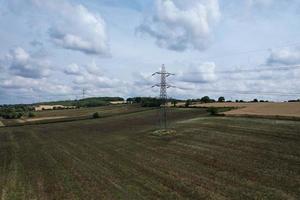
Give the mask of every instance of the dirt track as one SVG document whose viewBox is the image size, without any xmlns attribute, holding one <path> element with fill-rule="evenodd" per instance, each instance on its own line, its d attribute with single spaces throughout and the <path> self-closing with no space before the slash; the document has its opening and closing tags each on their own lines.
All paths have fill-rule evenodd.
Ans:
<svg viewBox="0 0 300 200">
<path fill-rule="evenodd" d="M 62 119 L 67 117 L 65 116 L 57 116 L 55 117 L 45 117 L 33 118 L 27 119 L 23 122 L 39 121 L 45 120 L 58 119 Z"/>
</svg>

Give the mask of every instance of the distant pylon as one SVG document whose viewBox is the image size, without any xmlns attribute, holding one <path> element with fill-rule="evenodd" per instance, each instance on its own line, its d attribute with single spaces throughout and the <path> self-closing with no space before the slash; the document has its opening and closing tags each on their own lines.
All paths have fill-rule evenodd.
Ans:
<svg viewBox="0 0 300 200">
<path fill-rule="evenodd" d="M 167 77 L 168 77 L 175 74 L 170 73 L 166 71 L 165 66 L 166 65 L 162 65 L 161 71 L 153 73 L 152 76 L 159 74 L 161 78 L 160 83 L 158 84 L 153 85 L 152 87 L 160 87 L 160 98 L 161 102 L 160 111 L 160 122 L 161 128 L 166 129 L 167 129 L 167 98 L 168 100 L 167 93 L 167 88 L 173 87 L 175 87 L 168 84 L 167 83 Z"/>
<path fill-rule="evenodd" d="M 84 99 L 85 98 L 86 90 L 84 87 L 82 90 L 82 99 Z"/>
</svg>

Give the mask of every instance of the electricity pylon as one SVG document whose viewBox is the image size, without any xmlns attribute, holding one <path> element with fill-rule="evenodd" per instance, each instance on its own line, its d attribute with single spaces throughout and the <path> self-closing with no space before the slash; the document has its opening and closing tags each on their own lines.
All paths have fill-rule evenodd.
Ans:
<svg viewBox="0 0 300 200">
<path fill-rule="evenodd" d="M 164 65 L 162 65 L 161 71 L 153 73 L 152 76 L 157 75 L 157 74 L 160 75 L 160 83 L 158 84 L 153 85 L 152 87 L 160 87 L 160 98 L 161 102 L 160 111 L 160 120 L 159 118 L 160 124 L 162 129 L 167 129 L 167 98 L 168 100 L 167 93 L 167 89 L 174 86 L 168 84 L 167 81 L 167 77 L 168 77 L 176 74 L 174 74 L 167 72 Z"/>
<path fill-rule="evenodd" d="M 85 99 L 86 89 L 84 87 L 82 90 L 82 99 Z"/>
</svg>

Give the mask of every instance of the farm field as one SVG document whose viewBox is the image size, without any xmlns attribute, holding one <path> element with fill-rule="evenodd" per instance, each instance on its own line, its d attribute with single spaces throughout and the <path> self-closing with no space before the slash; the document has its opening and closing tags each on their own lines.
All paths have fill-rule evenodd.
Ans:
<svg viewBox="0 0 300 200">
<path fill-rule="evenodd" d="M 0 129 L 0 199 L 136 199 L 279 199 L 300 199 L 300 122 L 279 120 L 220 117 L 209 117 L 205 109 L 198 109 L 171 109 L 169 115 L 170 125 L 177 134 L 164 136 L 152 135 L 156 128 L 157 110 L 150 110 L 123 115 L 117 115 L 105 118 L 50 124 L 32 125 L 21 127 L 6 127 Z"/>
<path fill-rule="evenodd" d="M 110 114 L 121 113 L 129 111 L 132 111 L 141 110 L 141 107 L 136 105 L 113 105 L 109 106 L 103 106 L 99 107 L 83 108 L 75 109 L 55 110 L 48 110 L 39 112 L 35 112 L 35 114 L 37 118 L 42 117 L 55 117 L 62 116 L 71 117 L 75 117 L 82 116 L 91 115 L 96 112 L 98 112 L 104 115 Z"/>
<path fill-rule="evenodd" d="M 233 107 L 238 108 L 240 109 L 236 109 L 225 112 L 224 114 L 228 116 L 264 116 L 269 117 L 267 116 L 281 117 L 279 116 L 286 117 L 290 117 L 299 118 L 300 120 L 300 102 L 296 102 L 274 103 L 260 103 L 262 102 L 256 103 L 237 103 L 231 102 L 233 103 L 217 103 L 197 104 L 192 106 L 199 107 Z"/>
<path fill-rule="evenodd" d="M 92 118 L 93 113 L 98 112 L 101 118 L 102 117 L 107 117 L 107 116 L 123 114 L 138 112 L 146 110 L 149 110 L 149 108 L 141 108 L 140 106 L 136 105 L 113 105 L 111 106 L 107 106 L 87 108 L 74 109 L 54 110 L 50 110 L 40 111 L 34 112 L 35 116 L 35 117 L 31 118 L 27 118 L 27 117 L 19 119 L 6 120 L 4 119 L 2 120 L 4 124 L 8 126 L 21 124 L 40 123 L 44 123 L 62 121 L 67 121 L 84 119 L 88 119 Z"/>
</svg>

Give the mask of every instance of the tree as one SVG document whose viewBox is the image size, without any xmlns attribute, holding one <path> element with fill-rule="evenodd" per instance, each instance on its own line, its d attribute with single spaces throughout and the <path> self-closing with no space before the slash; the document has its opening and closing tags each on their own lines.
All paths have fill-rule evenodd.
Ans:
<svg viewBox="0 0 300 200">
<path fill-rule="evenodd" d="M 134 100 L 136 103 L 141 103 L 142 99 L 142 97 L 135 97 Z"/>
<path fill-rule="evenodd" d="M 258 99 L 254 99 L 253 102 L 258 102 Z"/>
<path fill-rule="evenodd" d="M 191 103 L 191 100 L 189 98 L 187 101 L 186 99 L 185 106 L 185 107 L 189 107 Z"/>
<path fill-rule="evenodd" d="M 225 102 L 225 98 L 221 96 L 221 97 L 218 98 L 218 102 Z"/>
<path fill-rule="evenodd" d="M 200 101 L 203 103 L 210 103 L 211 101 L 211 99 L 207 96 L 203 96 L 205 97 L 202 97 Z"/>
<path fill-rule="evenodd" d="M 96 119 L 96 118 L 100 118 L 100 114 L 97 112 L 93 114 L 93 118 Z"/>
<path fill-rule="evenodd" d="M 160 107 L 162 103 L 161 99 L 147 97 L 143 97 L 142 99 L 141 97 L 141 106 L 144 107 Z"/>
<path fill-rule="evenodd" d="M 171 102 L 173 103 L 173 107 L 176 107 L 177 102 L 178 101 L 174 100 Z"/>
</svg>

